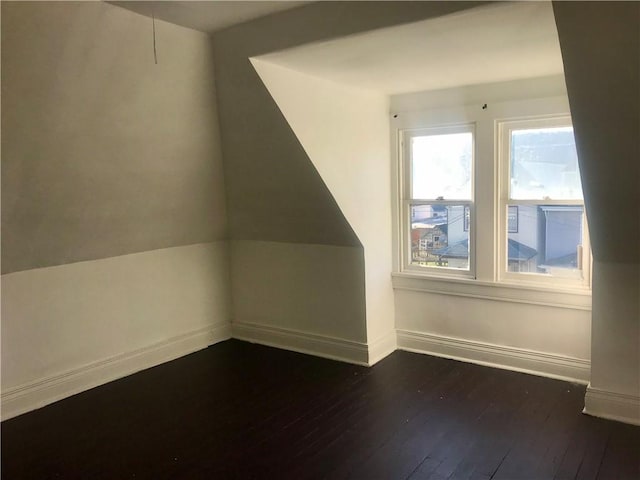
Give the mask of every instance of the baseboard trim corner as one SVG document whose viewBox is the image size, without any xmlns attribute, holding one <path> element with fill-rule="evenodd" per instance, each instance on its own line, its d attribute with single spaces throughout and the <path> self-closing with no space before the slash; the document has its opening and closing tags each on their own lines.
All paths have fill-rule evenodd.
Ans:
<svg viewBox="0 0 640 480">
<path fill-rule="evenodd" d="M 588 415 L 630 424 L 640 426 L 640 396 L 618 393 L 592 387 L 589 383 L 585 397 L 585 406 L 583 412 Z"/>
<path fill-rule="evenodd" d="M 232 330 L 232 337 L 236 339 L 273 347 L 321 357 L 353 364 L 369 366 L 369 352 L 366 344 L 317 334 L 241 321 L 235 321 L 231 324 Z"/>
<path fill-rule="evenodd" d="M 1 417 L 3 421 L 37 409 L 71 396 L 140 371 L 178 358 L 231 338 L 231 330 L 230 323 L 220 323 L 181 335 L 129 352 L 83 366 L 63 373 L 54 375 L 8 389 L 1 394 Z"/>
<path fill-rule="evenodd" d="M 438 335 L 398 329 L 397 334 L 398 349 L 419 353 L 423 353 L 492 367 L 510 370 L 578 383 L 586 385 L 590 377 L 590 361 L 576 358 L 474 341 Z"/>
<path fill-rule="evenodd" d="M 368 365 L 372 366 L 385 358 L 397 349 L 397 339 L 396 330 L 393 329 L 368 345 Z"/>
</svg>

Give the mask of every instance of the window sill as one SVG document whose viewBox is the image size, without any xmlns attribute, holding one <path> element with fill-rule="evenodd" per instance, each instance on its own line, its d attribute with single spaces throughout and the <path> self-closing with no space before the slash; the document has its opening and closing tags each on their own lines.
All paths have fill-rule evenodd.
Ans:
<svg viewBox="0 0 640 480">
<path fill-rule="evenodd" d="M 401 272 L 392 274 L 393 290 L 414 291 L 445 295 L 449 295 L 498 301 L 529 304 L 561 308 L 591 311 L 591 290 L 587 288 L 568 288 L 518 284 L 499 282 L 486 282 L 472 279 L 428 276 L 423 274 Z"/>
</svg>

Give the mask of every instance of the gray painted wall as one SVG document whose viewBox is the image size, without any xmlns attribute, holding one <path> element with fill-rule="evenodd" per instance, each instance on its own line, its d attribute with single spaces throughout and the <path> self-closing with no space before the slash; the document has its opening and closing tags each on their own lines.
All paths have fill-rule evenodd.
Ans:
<svg viewBox="0 0 640 480">
<path fill-rule="evenodd" d="M 226 237 L 224 190 L 218 128 L 211 42 L 207 35 L 160 21 L 156 21 L 158 64 L 154 64 L 151 20 L 102 2 L 2 2 L 2 273 L 6 273 L 163 248 L 214 241 Z"/>
<path fill-rule="evenodd" d="M 606 262 L 640 263 L 640 2 L 554 2 L 554 7 L 579 158 L 593 253 L 596 259 Z"/>
</svg>

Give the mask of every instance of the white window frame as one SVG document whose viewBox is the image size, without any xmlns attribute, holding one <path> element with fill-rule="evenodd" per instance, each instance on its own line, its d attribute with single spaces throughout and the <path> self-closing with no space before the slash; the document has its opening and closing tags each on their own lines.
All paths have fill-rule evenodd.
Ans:
<svg viewBox="0 0 640 480">
<path fill-rule="evenodd" d="M 497 124 L 501 121 L 526 118 L 570 117 L 567 94 L 545 97 L 534 97 L 488 103 L 426 107 L 420 109 L 390 112 L 392 173 L 393 261 L 393 284 L 395 289 L 428 292 L 520 303 L 527 303 L 582 310 L 591 310 L 591 275 L 592 259 L 589 245 L 584 245 L 583 251 L 589 264 L 583 264 L 584 277 L 582 284 L 562 282 L 524 282 L 505 277 L 500 271 L 498 258 L 501 242 L 499 169 Z M 403 150 L 403 132 L 427 128 L 474 124 L 473 195 L 474 203 L 470 213 L 473 217 L 470 234 L 470 247 L 473 258 L 473 275 L 450 275 L 449 269 L 431 269 L 425 272 L 425 267 L 410 268 L 407 261 L 410 250 L 409 212 L 405 201 L 408 197 L 407 168 Z"/>
<path fill-rule="evenodd" d="M 400 258 L 402 271 L 434 276 L 438 277 L 465 278 L 475 278 L 475 242 L 474 233 L 475 225 L 474 216 L 476 145 L 475 123 L 457 123 L 446 125 L 425 125 L 418 128 L 412 128 L 402 129 L 398 131 L 400 166 L 399 178 L 401 178 L 399 189 L 401 197 Z M 413 199 L 412 188 L 412 165 L 411 138 L 429 135 L 452 134 L 455 133 L 472 133 L 471 200 L 449 199 Z M 470 212 L 469 245 L 469 270 L 450 267 L 433 267 L 416 265 L 412 264 L 411 253 L 411 206 L 416 205 L 432 205 L 459 206 L 468 207 Z"/>
<path fill-rule="evenodd" d="M 542 115 L 544 116 L 509 118 L 496 121 L 495 130 L 496 135 L 498 171 L 498 198 L 496 216 L 498 223 L 498 246 L 495 256 L 497 263 L 498 282 L 526 285 L 580 289 L 589 288 L 591 280 L 591 253 L 584 200 L 574 199 L 510 199 L 511 141 L 511 131 L 526 129 L 564 127 L 572 127 L 571 115 Z M 582 251 L 579 260 L 581 269 L 571 276 L 556 276 L 540 273 L 508 272 L 507 244 L 508 236 L 507 228 L 508 224 L 508 205 L 557 206 L 579 206 L 583 208 L 582 223 Z"/>
</svg>

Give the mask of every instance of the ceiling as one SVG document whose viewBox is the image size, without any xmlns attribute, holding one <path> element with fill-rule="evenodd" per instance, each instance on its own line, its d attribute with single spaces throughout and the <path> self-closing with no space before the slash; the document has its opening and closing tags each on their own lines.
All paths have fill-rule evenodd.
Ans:
<svg viewBox="0 0 640 480">
<path fill-rule="evenodd" d="M 310 2 L 300 1 L 214 1 L 111 1 L 107 2 L 149 17 L 154 16 L 158 19 L 204 32 L 210 33 L 260 17 L 299 6 Z"/>
<path fill-rule="evenodd" d="M 377 30 L 264 55 L 261 59 L 298 71 L 340 83 L 376 91 L 389 95 L 563 74 L 563 65 L 551 1 L 499 2 L 432 19 Z M 210 33 L 269 14 L 297 7 L 311 2 L 301 1 L 111 1 L 111 3 L 147 16 L 151 16 L 183 26 Z"/>
<path fill-rule="evenodd" d="M 340 83 L 373 90 L 388 94 L 395 94 L 563 74 L 563 65 L 551 2 L 498 2 L 438 18 L 397 26 L 324 42 L 297 47 L 258 58 L 294 70 Z"/>
</svg>

